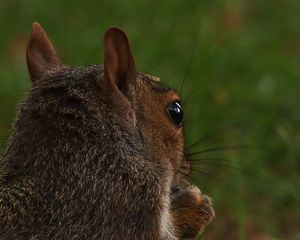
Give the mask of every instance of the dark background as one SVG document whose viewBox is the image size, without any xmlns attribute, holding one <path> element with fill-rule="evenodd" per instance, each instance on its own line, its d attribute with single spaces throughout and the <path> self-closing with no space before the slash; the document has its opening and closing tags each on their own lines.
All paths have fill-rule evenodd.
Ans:
<svg viewBox="0 0 300 240">
<path fill-rule="evenodd" d="M 30 35 L 32 22 L 37 21 L 41 23 L 54 43 L 64 63 L 75 66 L 102 63 L 102 35 L 109 25 L 119 26 L 127 32 L 132 45 L 138 70 L 160 77 L 163 82 L 180 91 L 183 79 L 182 97 L 185 109 L 185 124 L 186 138 L 188 146 L 203 136 L 201 143 L 192 150 L 199 151 L 218 147 L 216 151 L 209 150 L 195 156 L 192 180 L 197 183 L 204 192 L 213 198 L 217 217 L 203 235 L 202 239 L 213 240 L 222 239 L 226 240 L 245 239 L 257 240 L 300 239 L 300 92 L 300 0 L 269 0 L 259 1 L 241 0 L 181 1 L 177 0 L 129 1 L 116 0 L 106 1 L 92 1 L 66 0 L 62 1 L 2 0 L 0 6 L 0 150 L 2 152 L 9 136 L 17 105 L 30 86 L 25 60 L 25 48 Z"/>
</svg>

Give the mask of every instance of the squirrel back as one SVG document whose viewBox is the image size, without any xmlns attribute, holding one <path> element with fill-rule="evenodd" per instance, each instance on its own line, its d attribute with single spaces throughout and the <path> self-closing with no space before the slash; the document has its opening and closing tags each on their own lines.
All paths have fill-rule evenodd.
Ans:
<svg viewBox="0 0 300 240">
<path fill-rule="evenodd" d="M 52 44 L 39 24 L 35 23 L 27 49 L 26 57 L 32 85 L 27 97 L 20 106 L 18 116 L 14 126 L 14 132 L 0 161 L 0 239 L 177 239 L 175 227 L 172 223 L 171 208 L 172 187 L 178 184 L 181 168 L 189 165 L 184 156 L 184 143 L 181 122 L 182 115 L 179 95 L 174 91 L 161 85 L 150 76 L 136 71 L 134 61 L 126 35 L 118 28 L 110 28 L 104 35 L 104 65 L 95 65 L 84 67 L 70 67 L 62 64 Z"/>
</svg>

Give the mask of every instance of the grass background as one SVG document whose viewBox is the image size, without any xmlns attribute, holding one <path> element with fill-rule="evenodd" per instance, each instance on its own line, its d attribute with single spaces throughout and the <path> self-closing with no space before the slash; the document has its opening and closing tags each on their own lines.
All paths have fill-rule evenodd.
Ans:
<svg viewBox="0 0 300 240">
<path fill-rule="evenodd" d="M 202 190 L 214 199 L 217 218 L 203 234 L 202 239 L 233 239 L 267 240 L 272 239 L 295 240 L 300 238 L 300 78 L 300 0 L 267 0 L 261 1 L 241 0 L 181 1 L 177 0 L 127 1 L 118 0 L 104 1 L 92 1 L 66 0 L 62 1 L 4 0 L 0 3 L 0 152 L 2 151 L 9 135 L 17 104 L 30 86 L 25 60 L 25 48 L 30 34 L 32 22 L 37 21 L 42 24 L 55 44 L 64 62 L 69 65 L 82 65 L 102 63 L 102 37 L 106 27 L 114 25 L 123 28 L 127 33 L 131 42 L 138 69 L 161 78 L 167 84 L 178 89 L 185 78 L 182 94 L 184 100 L 186 141 L 189 145 L 208 133 L 219 133 L 214 137 L 202 142 L 193 150 L 198 151 L 209 148 L 230 145 L 247 145 L 252 147 L 223 151 L 209 151 L 196 156 L 192 177 Z M 231 128 L 223 133 L 222 128 Z M 193 55 L 187 68 L 191 54 Z"/>
</svg>

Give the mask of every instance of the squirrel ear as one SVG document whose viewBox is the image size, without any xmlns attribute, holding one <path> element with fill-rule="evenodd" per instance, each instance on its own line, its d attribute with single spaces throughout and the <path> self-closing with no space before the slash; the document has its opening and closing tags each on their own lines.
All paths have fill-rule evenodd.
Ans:
<svg viewBox="0 0 300 240">
<path fill-rule="evenodd" d="M 27 46 L 26 55 L 27 64 L 30 76 L 33 82 L 39 79 L 47 72 L 55 69 L 62 65 L 62 64 L 51 42 L 48 38 L 47 35 L 39 23 L 35 22 L 32 26 L 32 34 L 29 42 Z"/>
<path fill-rule="evenodd" d="M 134 76 L 135 72 L 135 66 L 132 54 L 126 34 L 121 30 L 117 28 L 113 27 L 107 30 L 104 36 L 104 41 L 103 39 L 104 47 L 104 81 L 108 82 L 112 89 L 118 88 L 122 93 L 126 94 L 128 90 L 129 84 Z"/>
</svg>

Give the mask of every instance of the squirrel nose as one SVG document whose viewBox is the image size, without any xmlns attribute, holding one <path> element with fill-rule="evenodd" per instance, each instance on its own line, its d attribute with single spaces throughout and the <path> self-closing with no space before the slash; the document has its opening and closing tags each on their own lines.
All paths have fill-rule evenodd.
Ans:
<svg viewBox="0 0 300 240">
<path fill-rule="evenodd" d="M 172 186 L 171 189 L 172 193 L 174 194 L 178 193 L 181 189 L 182 188 L 178 185 L 174 185 L 176 186 Z"/>
</svg>

